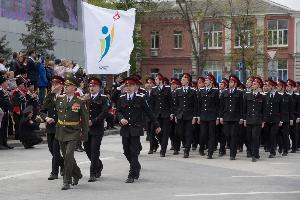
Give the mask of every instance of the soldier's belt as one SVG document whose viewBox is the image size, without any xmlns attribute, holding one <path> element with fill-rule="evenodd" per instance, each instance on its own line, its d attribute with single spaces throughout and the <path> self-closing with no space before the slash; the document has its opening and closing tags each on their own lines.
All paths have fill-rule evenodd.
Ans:
<svg viewBox="0 0 300 200">
<path fill-rule="evenodd" d="M 66 122 L 59 120 L 58 119 L 58 124 L 68 126 L 75 126 L 80 124 L 80 122 Z"/>
</svg>

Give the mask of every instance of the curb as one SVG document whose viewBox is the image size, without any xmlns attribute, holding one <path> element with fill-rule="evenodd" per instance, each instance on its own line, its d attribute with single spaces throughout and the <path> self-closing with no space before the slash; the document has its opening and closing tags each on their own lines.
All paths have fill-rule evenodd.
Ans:
<svg viewBox="0 0 300 200">
<path fill-rule="evenodd" d="M 104 136 L 117 135 L 119 134 L 120 129 L 118 126 L 117 128 L 112 130 L 108 130 L 104 131 Z M 8 139 L 8 144 L 13 147 L 23 147 L 23 146 L 20 142 L 19 140 L 12 139 Z M 47 139 L 45 131 L 45 129 L 41 129 L 37 134 L 41 137 L 42 137 L 43 140 L 41 144 L 47 144 Z"/>
</svg>

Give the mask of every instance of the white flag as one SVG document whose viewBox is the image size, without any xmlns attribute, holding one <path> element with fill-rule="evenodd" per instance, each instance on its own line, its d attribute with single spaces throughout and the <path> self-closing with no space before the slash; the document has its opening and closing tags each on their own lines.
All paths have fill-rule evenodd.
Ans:
<svg viewBox="0 0 300 200">
<path fill-rule="evenodd" d="M 117 10 L 111 10 L 91 5 L 82 1 L 84 33 L 85 53 L 86 66 L 88 74 L 118 74 L 129 70 L 130 68 L 129 62 L 131 53 L 134 46 L 133 41 L 133 33 L 135 22 L 135 9 L 131 9 L 127 11 Z"/>
</svg>

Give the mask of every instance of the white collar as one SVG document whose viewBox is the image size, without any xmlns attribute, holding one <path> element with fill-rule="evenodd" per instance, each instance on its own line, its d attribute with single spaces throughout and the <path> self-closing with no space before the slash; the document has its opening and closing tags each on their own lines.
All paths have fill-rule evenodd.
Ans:
<svg viewBox="0 0 300 200">
<path fill-rule="evenodd" d="M 98 96 L 99 92 L 93 95 L 91 93 L 91 97 L 94 98 Z"/>
</svg>

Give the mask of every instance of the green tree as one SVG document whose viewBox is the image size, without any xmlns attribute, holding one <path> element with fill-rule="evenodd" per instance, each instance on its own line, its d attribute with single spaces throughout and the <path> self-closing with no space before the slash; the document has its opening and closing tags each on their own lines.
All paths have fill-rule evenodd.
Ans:
<svg viewBox="0 0 300 200">
<path fill-rule="evenodd" d="M 54 49 L 55 43 L 56 45 L 55 40 L 53 37 L 53 31 L 52 29 L 53 25 L 48 23 L 44 21 L 44 13 L 42 7 L 42 0 L 33 0 L 32 11 L 28 13 L 31 16 L 31 20 L 26 25 L 28 33 L 26 34 L 22 34 L 20 40 L 25 48 L 24 51 L 35 50 L 38 54 L 42 54 L 46 56 L 49 56 L 49 51 L 53 51 Z"/>
<path fill-rule="evenodd" d="M 6 35 L 4 35 L 4 36 L 0 38 L 0 57 L 4 58 L 6 61 L 9 60 L 10 56 L 11 56 L 12 52 L 11 48 L 8 47 L 9 42 L 6 39 Z"/>
</svg>

